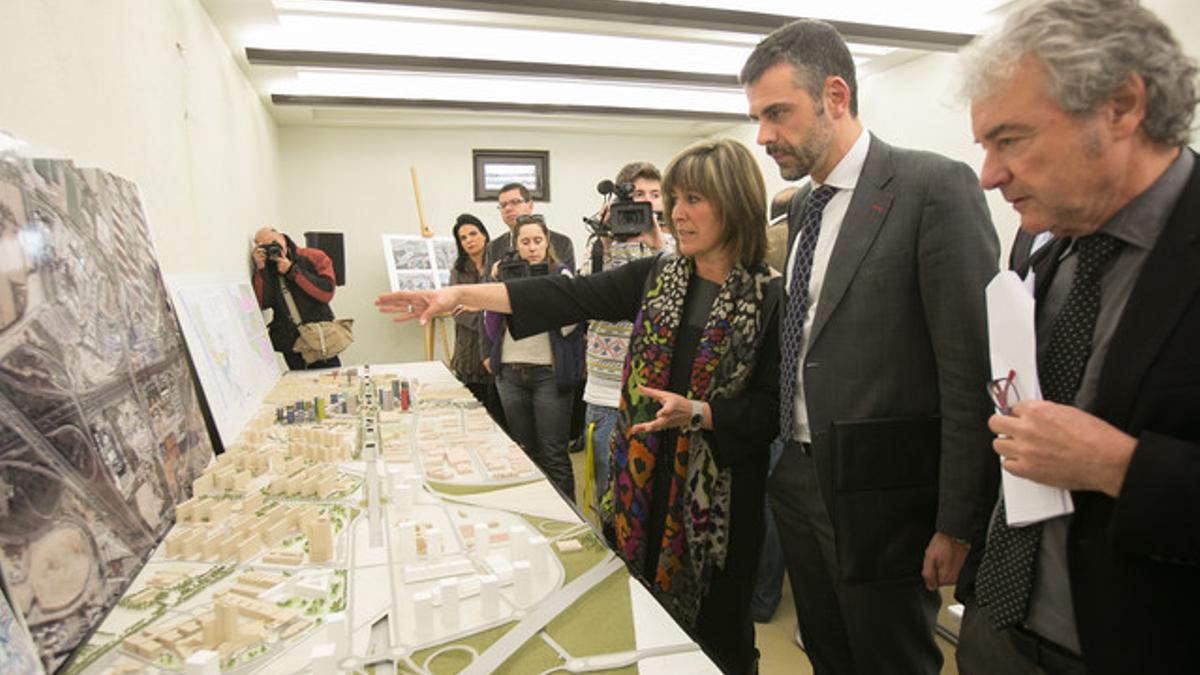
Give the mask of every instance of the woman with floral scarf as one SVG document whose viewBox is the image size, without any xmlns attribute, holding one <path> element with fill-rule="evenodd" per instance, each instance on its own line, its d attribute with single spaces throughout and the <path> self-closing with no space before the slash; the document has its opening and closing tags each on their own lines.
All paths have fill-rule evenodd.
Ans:
<svg viewBox="0 0 1200 675">
<path fill-rule="evenodd" d="M 613 434 L 608 522 L 616 551 L 726 673 L 755 673 L 757 661 L 750 607 L 762 537 L 768 446 L 777 434 L 780 282 L 765 265 L 766 194 L 762 176 L 749 150 L 729 139 L 694 144 L 671 161 L 663 180 L 665 211 L 678 254 L 638 260 L 599 275 L 576 278 L 552 276 L 494 284 L 383 294 L 376 302 L 384 312 L 398 313 L 397 319 L 426 318 L 459 304 L 509 313 L 513 335 L 528 335 L 584 319 L 633 320 L 633 331 L 625 368 L 618 432 Z"/>
</svg>

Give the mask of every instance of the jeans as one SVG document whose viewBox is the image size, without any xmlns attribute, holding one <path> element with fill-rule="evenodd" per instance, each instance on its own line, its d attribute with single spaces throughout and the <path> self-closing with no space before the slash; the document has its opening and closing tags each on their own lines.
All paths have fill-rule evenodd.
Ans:
<svg viewBox="0 0 1200 675">
<path fill-rule="evenodd" d="M 508 425 L 509 433 L 566 498 L 574 502 L 575 496 L 573 469 L 568 455 L 567 446 L 573 396 L 571 391 L 559 392 L 553 367 L 521 364 L 501 364 L 496 383 Z"/>
<path fill-rule="evenodd" d="M 585 416 L 585 429 L 589 426 L 594 424 L 593 439 L 593 459 L 594 491 L 597 507 L 607 487 L 609 474 L 610 448 L 609 444 L 618 419 L 618 408 L 604 406 L 588 403 Z"/>
</svg>

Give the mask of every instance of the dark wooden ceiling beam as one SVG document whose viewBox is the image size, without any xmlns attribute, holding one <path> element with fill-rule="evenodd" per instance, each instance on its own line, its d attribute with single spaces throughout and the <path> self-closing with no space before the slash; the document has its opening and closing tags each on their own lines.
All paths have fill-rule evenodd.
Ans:
<svg viewBox="0 0 1200 675">
<path fill-rule="evenodd" d="M 741 114 L 699 111 L 695 110 L 670 110 L 647 108 L 630 108 L 614 106 L 564 105 L 417 99 L 329 96 L 312 96 L 273 94 L 270 98 L 275 105 L 320 108 L 348 108 L 455 110 L 477 112 L 506 113 L 520 113 L 544 115 L 586 115 L 642 117 L 733 123 L 748 122 L 748 118 Z"/>
<path fill-rule="evenodd" d="M 729 88 L 739 88 L 737 76 L 708 73 L 550 63 L 438 57 L 426 57 L 364 53 L 266 49 L 247 47 L 246 56 L 250 64 L 259 65 L 398 71 L 408 71 L 519 77 L 542 77 L 651 83 Z"/>
</svg>

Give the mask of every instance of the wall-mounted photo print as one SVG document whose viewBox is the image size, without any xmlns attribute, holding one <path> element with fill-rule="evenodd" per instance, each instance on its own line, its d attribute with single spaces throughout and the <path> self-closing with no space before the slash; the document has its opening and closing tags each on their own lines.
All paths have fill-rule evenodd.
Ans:
<svg viewBox="0 0 1200 675">
<path fill-rule="evenodd" d="M 549 168 L 549 151 L 487 150 L 473 150 L 474 201 L 495 201 L 502 186 L 512 183 L 520 183 L 526 186 L 534 200 L 541 201 L 550 201 Z"/>
</svg>

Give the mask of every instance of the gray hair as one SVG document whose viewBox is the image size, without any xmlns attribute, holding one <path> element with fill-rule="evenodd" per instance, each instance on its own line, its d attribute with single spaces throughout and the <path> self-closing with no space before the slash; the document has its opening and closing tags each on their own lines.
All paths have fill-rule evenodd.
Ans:
<svg viewBox="0 0 1200 675">
<path fill-rule="evenodd" d="M 1010 14 L 998 32 L 977 39 L 963 51 L 962 95 L 972 102 L 984 97 L 1012 76 L 1019 60 L 1028 53 L 1036 57 L 1046 69 L 1050 96 L 1065 113 L 1086 114 L 1111 97 L 1126 82 L 1129 75 L 1136 72 L 1146 84 L 1146 116 L 1140 128 L 1151 141 L 1168 146 L 1182 146 L 1188 143 L 1196 103 L 1196 62 L 1185 55 L 1167 25 L 1135 0 L 1051 0 L 1024 4 Z"/>
<path fill-rule="evenodd" d="M 858 101 L 855 63 L 847 45 L 834 27 L 826 22 L 801 18 L 778 29 L 760 41 L 744 65 L 739 77 L 740 83 L 744 86 L 755 83 L 766 70 L 780 63 L 789 63 L 799 72 L 795 84 L 807 91 L 814 101 L 819 101 L 823 95 L 825 79 L 830 75 L 840 77 L 847 83 L 850 93 L 850 114 L 856 118 L 858 113 Z"/>
</svg>

